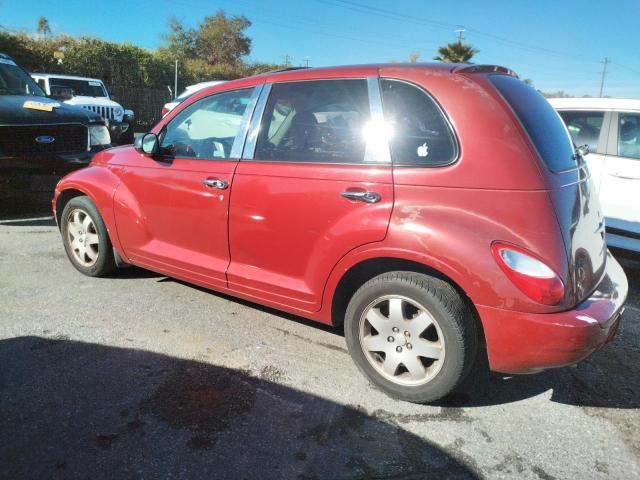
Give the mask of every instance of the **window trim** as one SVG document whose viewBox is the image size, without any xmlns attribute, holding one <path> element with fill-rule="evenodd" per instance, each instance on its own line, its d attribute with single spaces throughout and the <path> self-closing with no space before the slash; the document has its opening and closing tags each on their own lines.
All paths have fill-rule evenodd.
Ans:
<svg viewBox="0 0 640 480">
<path fill-rule="evenodd" d="M 253 115 L 240 161 L 247 161 L 270 164 L 334 165 L 367 166 L 391 166 L 391 159 L 390 150 L 387 141 L 386 148 L 386 158 L 384 149 L 379 146 L 376 150 L 369 140 L 365 146 L 365 153 L 362 162 L 298 161 L 274 160 L 275 161 L 255 159 L 255 153 L 258 135 L 261 129 L 268 99 L 274 84 L 300 83 L 318 81 L 365 80 L 367 85 L 367 95 L 371 119 L 383 120 L 381 94 L 377 75 L 367 77 L 352 77 L 318 78 L 299 80 L 291 80 L 265 83 Z"/>
<path fill-rule="evenodd" d="M 235 137 L 230 151 L 229 158 L 204 158 L 178 157 L 160 154 L 157 158 L 164 159 L 181 159 L 201 161 L 222 161 L 227 162 L 240 160 L 242 149 L 248 132 L 250 119 L 251 119 L 262 88 L 263 84 L 258 85 L 219 91 L 203 97 L 185 106 L 174 114 L 162 127 L 158 134 L 160 145 L 163 140 L 168 128 L 183 111 L 208 99 L 215 96 L 245 90 L 252 90 L 250 95 L 249 102 L 242 116 L 238 131 Z"/>
<path fill-rule="evenodd" d="M 461 156 L 461 149 L 458 135 L 446 111 L 433 95 L 428 90 L 422 86 L 413 82 L 403 79 L 395 77 L 380 77 L 378 81 L 389 80 L 405 83 L 416 88 L 424 93 L 434 104 L 442 116 L 452 136 L 454 145 L 454 154 L 451 161 L 447 163 L 435 165 L 430 165 L 426 164 L 422 165 L 410 164 L 403 164 L 395 161 L 391 152 L 391 148 L 389 145 L 389 149 L 391 157 L 391 162 L 394 167 L 411 168 L 441 168 L 450 166 L 457 163 Z M 384 112 L 384 102 L 382 94 L 382 87 L 379 88 Z"/>
</svg>

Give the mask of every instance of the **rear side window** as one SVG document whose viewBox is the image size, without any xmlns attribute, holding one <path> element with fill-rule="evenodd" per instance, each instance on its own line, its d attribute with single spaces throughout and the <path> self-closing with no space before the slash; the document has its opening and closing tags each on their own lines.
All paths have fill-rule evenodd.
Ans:
<svg viewBox="0 0 640 480">
<path fill-rule="evenodd" d="M 382 91 L 382 97 L 385 120 L 391 127 L 392 133 L 389 143 L 394 164 L 409 166 L 440 166 L 452 163 L 457 158 L 457 145 L 450 127 L 439 108 L 434 101 L 426 92 L 414 85 L 398 80 L 382 79 L 380 83 Z"/>
<path fill-rule="evenodd" d="M 629 158 L 640 159 L 640 114 L 628 113 L 619 113 L 618 136 L 618 155 Z"/>
<path fill-rule="evenodd" d="M 262 120 L 262 127 L 256 142 L 255 159 L 265 161 L 306 162 L 317 163 L 364 163 L 366 141 L 362 132 L 370 118 L 367 81 L 363 79 L 340 79 L 336 80 L 319 80 L 273 84 Z"/>
<path fill-rule="evenodd" d="M 561 111 L 559 113 L 567 127 L 575 145 L 579 146 L 588 145 L 590 152 L 598 152 L 598 142 L 604 118 L 604 112 L 574 111 Z"/>
<path fill-rule="evenodd" d="M 571 139 L 563 122 L 552 106 L 536 90 L 514 77 L 506 75 L 490 75 L 489 78 L 491 82 L 511 107 L 525 129 L 543 161 L 551 171 L 557 172 L 572 169 L 578 166 L 578 161 L 574 154 L 574 150 Z"/>
</svg>

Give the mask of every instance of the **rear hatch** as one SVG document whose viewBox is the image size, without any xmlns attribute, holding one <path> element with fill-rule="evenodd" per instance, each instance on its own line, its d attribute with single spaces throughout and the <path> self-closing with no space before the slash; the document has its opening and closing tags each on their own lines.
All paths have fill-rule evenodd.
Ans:
<svg viewBox="0 0 640 480">
<path fill-rule="evenodd" d="M 586 298 L 594 291 L 604 274 L 607 253 L 605 240 L 604 221 L 599 201 L 594 186 L 584 159 L 578 155 L 567 130 L 560 117 L 550 104 L 535 90 L 512 75 L 492 74 L 488 78 L 512 109 L 527 133 L 540 158 L 543 170 L 549 179 L 549 194 L 555 208 L 558 222 L 564 239 L 567 256 L 569 260 L 568 278 L 564 279 L 566 290 L 565 303 L 567 307 L 572 307 Z"/>
</svg>

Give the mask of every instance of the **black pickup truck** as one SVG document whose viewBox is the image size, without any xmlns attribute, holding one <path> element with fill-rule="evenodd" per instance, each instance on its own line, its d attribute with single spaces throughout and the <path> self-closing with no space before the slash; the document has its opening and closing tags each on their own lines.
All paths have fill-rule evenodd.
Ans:
<svg viewBox="0 0 640 480">
<path fill-rule="evenodd" d="M 61 176 L 71 171 L 87 166 L 95 153 L 111 146 L 109 132 L 102 118 L 96 113 L 56 101 L 56 94 L 64 96 L 67 92 L 52 92 L 52 96 L 48 97 L 26 71 L 7 55 L 0 52 L 0 204 L 9 208 L 22 205 L 39 204 L 50 199 L 56 183 Z"/>
</svg>

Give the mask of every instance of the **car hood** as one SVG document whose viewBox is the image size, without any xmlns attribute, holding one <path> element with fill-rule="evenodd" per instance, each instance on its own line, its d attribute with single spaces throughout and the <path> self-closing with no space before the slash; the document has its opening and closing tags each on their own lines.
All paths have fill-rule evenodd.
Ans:
<svg viewBox="0 0 640 480">
<path fill-rule="evenodd" d="M 72 98 L 63 102 L 69 105 L 92 105 L 110 107 L 121 107 L 120 104 L 106 97 L 75 96 Z"/>
<path fill-rule="evenodd" d="M 46 97 L 31 96 L 25 95 L 0 95 L 0 125 L 20 125 L 39 124 L 62 123 L 80 123 L 84 124 L 95 123 L 102 123 L 101 117 L 93 112 L 74 106 L 58 102 Z M 29 101 L 59 105 L 50 112 L 28 108 L 24 108 L 24 104 Z"/>
</svg>

